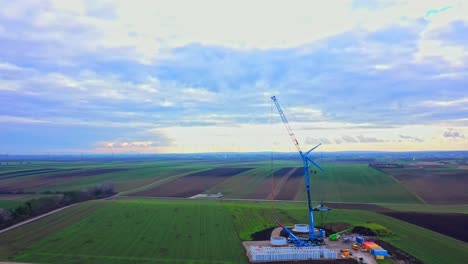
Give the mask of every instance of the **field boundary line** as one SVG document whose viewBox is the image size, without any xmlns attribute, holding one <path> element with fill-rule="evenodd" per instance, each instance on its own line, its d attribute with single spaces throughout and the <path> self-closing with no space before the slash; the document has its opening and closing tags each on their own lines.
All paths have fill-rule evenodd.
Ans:
<svg viewBox="0 0 468 264">
<path fill-rule="evenodd" d="M 407 186 L 390 174 L 384 172 L 376 169 L 375 170 L 380 172 L 388 176 L 403 187 L 407 192 L 415 196 L 418 200 L 422 202 L 422 204 L 429 204 L 418 195 L 407 188 Z"/>
<path fill-rule="evenodd" d="M 133 189 L 117 193 L 116 195 L 112 197 L 112 198 L 120 196 L 126 196 L 129 194 L 137 192 L 148 189 L 152 187 L 158 186 L 159 184 L 174 178 L 182 177 L 193 173 L 196 173 L 209 170 L 213 168 L 207 168 L 209 169 L 204 169 L 200 170 L 192 171 L 187 172 L 178 174 L 165 178 L 159 180 L 143 186 Z"/>
<path fill-rule="evenodd" d="M 33 222 L 42 218 L 50 215 L 60 211 L 71 207 L 81 203 L 82 202 L 78 203 L 77 203 L 65 206 L 46 213 L 35 217 L 24 221 L 16 224 L 14 225 L 1 230 L 0 229 L 0 234 L 11 230 L 26 224 Z"/>
<path fill-rule="evenodd" d="M 4 233 L 21 226 L 35 221 L 63 210 L 74 206 L 80 204 L 90 201 L 105 200 L 109 200 L 115 197 L 118 194 L 111 196 L 98 199 L 93 199 L 75 203 L 62 207 L 58 208 L 54 210 L 35 217 L 21 222 L 9 227 L 3 228 L 5 229 L 0 230 L 0 234 Z"/>
</svg>

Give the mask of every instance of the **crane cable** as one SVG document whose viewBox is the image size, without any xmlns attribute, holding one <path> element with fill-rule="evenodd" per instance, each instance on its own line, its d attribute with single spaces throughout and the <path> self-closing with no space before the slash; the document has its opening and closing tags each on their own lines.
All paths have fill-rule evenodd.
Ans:
<svg viewBox="0 0 468 264">
<path fill-rule="evenodd" d="M 271 206 L 271 213 L 274 218 L 275 216 L 275 197 L 274 192 L 275 188 L 274 173 L 274 158 L 273 160 L 274 137 L 272 137 L 272 143 L 270 155 L 270 169 L 272 181 L 271 190 L 271 195 L 272 199 Z M 273 105 L 273 104 L 274 103 L 270 102 L 270 120 L 270 127 L 272 127 Z"/>
</svg>

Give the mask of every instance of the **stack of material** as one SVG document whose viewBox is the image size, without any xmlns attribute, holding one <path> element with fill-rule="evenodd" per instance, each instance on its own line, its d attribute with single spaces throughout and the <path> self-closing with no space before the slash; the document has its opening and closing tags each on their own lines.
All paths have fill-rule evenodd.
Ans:
<svg viewBox="0 0 468 264">
<path fill-rule="evenodd" d="M 250 246 L 250 253 L 252 261 L 267 261 L 290 260 L 297 260 L 318 259 L 322 258 L 335 259 L 338 257 L 338 252 L 329 249 L 316 247 L 270 247 Z"/>
<path fill-rule="evenodd" d="M 365 240 L 365 238 L 360 236 L 359 236 L 357 238 L 356 236 L 356 241 L 360 246 Z"/>
<path fill-rule="evenodd" d="M 381 249 L 381 247 L 377 244 L 374 242 L 368 241 L 366 241 L 362 243 L 362 248 L 369 252 L 373 249 Z"/>
<path fill-rule="evenodd" d="M 378 259 L 383 259 L 388 256 L 388 254 L 387 250 L 385 250 L 381 248 L 376 248 L 371 250 L 371 254 L 375 256 L 377 260 Z"/>
</svg>

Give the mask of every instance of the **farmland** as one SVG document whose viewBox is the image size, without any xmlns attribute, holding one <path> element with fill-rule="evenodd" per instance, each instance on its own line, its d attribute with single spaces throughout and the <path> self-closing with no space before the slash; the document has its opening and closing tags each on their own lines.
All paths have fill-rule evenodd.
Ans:
<svg viewBox="0 0 468 264">
<path fill-rule="evenodd" d="M 72 190 L 85 188 L 104 182 L 112 182 L 116 190 L 135 196 L 168 197 L 188 197 L 205 192 L 213 193 L 222 192 L 226 198 L 273 199 L 271 188 L 274 187 L 274 199 L 289 200 L 306 200 L 303 184 L 303 170 L 299 167 L 300 163 L 296 161 L 279 161 L 272 163 L 259 160 L 225 163 L 219 163 L 214 161 L 198 162 L 171 160 L 165 161 L 137 162 L 122 162 L 116 163 L 94 162 L 83 163 L 67 162 L 34 163 L 21 166 L 0 166 L 0 192 L 39 193 Z M 338 164 L 325 164 L 327 174 L 312 173 L 311 180 L 312 188 L 318 188 L 314 193 L 313 199 L 324 199 L 331 202 L 348 202 L 397 203 L 421 203 L 419 199 L 409 191 L 402 187 L 398 181 L 387 175 L 363 164 Z"/>
<path fill-rule="evenodd" d="M 417 197 L 405 189 L 396 181 L 387 175 L 372 168 L 365 164 L 329 164 L 324 166 L 326 174 L 314 174 L 311 178 L 311 185 L 319 189 L 318 193 L 324 200 L 332 202 L 379 203 L 420 203 Z M 305 192 L 301 190 L 301 200 L 306 200 Z"/>
<path fill-rule="evenodd" d="M 209 164 L 196 164 L 188 162 L 181 164 L 181 162 L 172 160 L 172 161 L 132 162 L 131 161 L 115 162 L 90 161 L 88 162 L 32 162 L 28 164 L 23 164 L 4 166 L 0 166 L 0 191 L 5 192 L 37 192 L 74 190 L 91 186 L 104 182 L 113 182 L 117 191 L 124 191 L 142 186 L 166 177 L 172 176 L 186 172 L 209 168 L 213 166 Z"/>
<path fill-rule="evenodd" d="M 206 170 L 189 174 L 183 177 L 180 177 L 174 180 L 140 192 L 135 193 L 132 195 L 141 196 L 170 197 L 181 197 L 188 198 L 197 194 L 204 192 L 213 186 L 224 181 L 226 178 L 249 170 L 252 168 L 216 168 L 214 169 Z"/>
<path fill-rule="evenodd" d="M 169 202 L 150 200 L 122 200 L 115 202 L 104 202 L 109 204 L 85 219 L 45 238 L 12 258 L 17 261 L 34 261 L 50 263 L 74 263 L 79 262 L 96 263 L 245 263 L 245 258 L 228 211 L 218 204 L 207 202 Z"/>
<path fill-rule="evenodd" d="M 12 208 L 28 200 L 71 190 L 78 190 L 110 182 L 119 194 L 111 200 L 91 201 L 79 204 L 52 215 L 0 235 L 0 260 L 11 260 L 23 262 L 74 263 L 245 263 L 246 259 L 240 244 L 241 240 L 252 240 L 253 234 L 274 227 L 273 219 L 279 219 L 287 225 L 307 221 L 303 172 L 298 160 L 239 159 L 233 161 L 210 159 L 178 159 L 105 161 L 101 160 L 79 161 L 34 161 L 27 163 L 12 163 L 0 166 L 0 207 Z M 466 233 L 463 228 L 468 210 L 460 189 L 454 189 L 456 200 L 447 199 L 449 193 L 421 192 L 428 183 L 413 177 L 438 182 L 446 180 L 450 186 L 456 178 L 463 186 L 466 169 L 457 162 L 420 162 L 390 160 L 399 166 L 370 167 L 365 158 L 355 161 L 351 159 L 339 160 L 329 158 L 322 161 L 326 174 L 312 169 L 311 178 L 312 195 L 315 201 L 324 199 L 333 211 L 327 214 L 315 213 L 317 224 L 341 222 L 365 226 L 378 226 L 394 234 L 380 239 L 402 249 L 425 263 L 461 263 L 467 256 Z M 215 201 L 186 199 L 200 193 L 219 193 L 224 195 Z M 440 205 L 441 201 L 454 205 Z M 265 201 L 274 198 L 278 201 L 272 202 Z M 389 161 L 382 158 L 379 162 Z"/>
<path fill-rule="evenodd" d="M 407 165 L 403 168 L 392 168 L 380 169 L 384 172 L 392 176 L 400 182 L 412 192 L 427 203 L 434 204 L 466 204 L 468 201 L 468 192 L 466 192 L 466 186 L 468 186 L 468 167 L 456 163 L 426 162 L 416 162 Z"/>
<path fill-rule="evenodd" d="M 78 218 L 66 225 L 50 230 L 53 224 L 45 220 L 40 225 L 46 233 L 43 239 L 37 238 L 33 241 L 27 236 L 23 236 L 19 239 L 14 239 L 15 234 L 23 234 L 26 229 L 31 230 L 31 226 L 25 226 L 14 230 L 14 234 L 1 234 L 0 239 L 3 243 L 2 259 L 26 262 L 31 261 L 53 263 L 74 263 L 78 262 L 97 263 L 245 263 L 246 259 L 240 246 L 240 240 L 250 240 L 252 234 L 260 230 L 274 226 L 273 219 L 278 218 L 289 224 L 307 221 L 303 203 L 277 202 L 273 211 L 269 202 L 227 202 L 200 200 L 170 200 L 129 198 L 112 201 L 90 201 L 81 206 L 99 207 L 85 217 L 75 215 L 77 210 L 73 208 L 65 210 L 63 218 Z M 358 225 L 370 222 L 378 224 L 394 232 L 395 236 L 384 237 L 380 238 L 402 249 L 426 263 L 462 263 L 468 256 L 468 244 L 405 222 L 373 212 L 357 210 L 334 210 L 328 218 L 327 222 L 343 221 Z M 8 243 L 16 240 L 13 250 Z"/>
</svg>

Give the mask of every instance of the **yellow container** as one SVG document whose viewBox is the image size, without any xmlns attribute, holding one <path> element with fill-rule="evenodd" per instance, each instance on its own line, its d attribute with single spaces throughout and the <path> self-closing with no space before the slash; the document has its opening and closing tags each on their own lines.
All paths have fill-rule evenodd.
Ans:
<svg viewBox="0 0 468 264">
<path fill-rule="evenodd" d="M 384 259 L 384 256 L 376 256 L 376 259 L 380 260 Z"/>
</svg>

